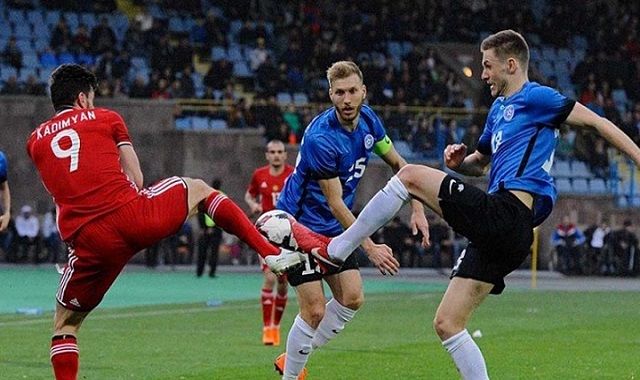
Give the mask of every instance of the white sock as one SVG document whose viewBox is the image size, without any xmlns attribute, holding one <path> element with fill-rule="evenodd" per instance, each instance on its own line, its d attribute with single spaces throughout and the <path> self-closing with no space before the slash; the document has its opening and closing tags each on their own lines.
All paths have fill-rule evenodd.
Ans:
<svg viewBox="0 0 640 380">
<path fill-rule="evenodd" d="M 306 323 L 298 314 L 295 319 L 287 338 L 285 367 L 283 379 L 297 379 L 297 377 L 305 366 L 312 349 L 312 339 L 316 332 L 316 330 Z"/>
<path fill-rule="evenodd" d="M 466 329 L 442 342 L 443 345 L 451 356 L 459 372 L 464 380 L 485 380 L 489 379 L 485 361 L 479 348 Z"/>
<path fill-rule="evenodd" d="M 344 232 L 331 240 L 327 248 L 330 257 L 344 261 L 361 244 L 363 240 L 370 236 L 381 227 L 394 217 L 403 205 L 411 199 L 407 189 L 397 176 L 393 176 L 388 182 L 385 187 L 378 192 L 366 205 L 354 223 Z"/>
<path fill-rule="evenodd" d="M 353 319 L 357 311 L 346 307 L 341 304 L 333 298 L 326 304 L 324 316 L 317 329 L 312 341 L 313 350 L 324 345 L 344 329 L 345 324 Z"/>
</svg>

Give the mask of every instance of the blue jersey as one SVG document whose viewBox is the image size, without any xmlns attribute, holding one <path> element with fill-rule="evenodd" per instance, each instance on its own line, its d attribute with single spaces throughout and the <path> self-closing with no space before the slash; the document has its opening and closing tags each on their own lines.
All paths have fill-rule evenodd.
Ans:
<svg viewBox="0 0 640 380">
<path fill-rule="evenodd" d="M 8 166 L 6 157 L 4 153 L 0 151 L 0 183 L 7 181 L 8 171 Z"/>
<path fill-rule="evenodd" d="M 575 101 L 569 99 L 553 89 L 534 82 L 527 82 L 520 91 L 507 98 L 503 97 L 496 98 L 489 111 L 485 127 L 478 144 L 478 152 L 491 156 L 491 164 L 488 193 L 494 193 L 502 189 L 526 191 L 534 196 L 533 212 L 535 225 L 542 223 L 550 213 L 557 198 L 557 194 L 553 180 L 549 173 L 552 165 L 557 138 L 559 134 L 558 128 L 566 119 L 573 108 Z"/>
<path fill-rule="evenodd" d="M 358 126 L 351 133 L 343 128 L 338 120 L 335 108 L 330 108 L 314 118 L 305 131 L 301 144 L 294 171 L 288 178 L 277 202 L 277 208 L 288 212 L 303 224 L 317 232 L 333 236 L 342 232 L 342 226 L 332 214 L 327 201 L 319 185 L 318 180 L 338 177 L 342 185 L 342 199 L 350 210 L 353 206 L 356 188 L 363 174 L 375 144 L 385 138 L 385 130 L 381 120 L 370 107 L 362 105 Z"/>
</svg>

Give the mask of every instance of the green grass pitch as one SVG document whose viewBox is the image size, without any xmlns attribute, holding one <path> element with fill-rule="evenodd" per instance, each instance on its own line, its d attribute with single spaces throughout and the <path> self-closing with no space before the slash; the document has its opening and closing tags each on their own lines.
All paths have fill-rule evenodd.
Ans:
<svg viewBox="0 0 640 380">
<path fill-rule="evenodd" d="M 490 298 L 480 308 L 470 323 L 469 331 L 480 329 L 484 336 L 477 340 L 486 358 L 491 377 L 497 379 L 640 379 L 640 295 L 635 292 L 573 292 L 508 289 L 504 295 Z M 260 312 L 258 301 L 228 301 L 217 307 L 206 307 L 202 302 L 196 303 L 98 309 L 87 319 L 79 336 L 82 379 L 278 379 L 271 362 L 285 347 L 265 347 L 260 344 Z M 427 291 L 368 294 L 366 303 L 343 333 L 328 345 L 313 353 L 308 364 L 309 379 L 458 379 L 457 372 L 430 326 L 442 290 Z M 29 318 L 14 314 L 0 314 L 0 379 L 52 379 L 48 355 L 51 313 Z M 292 298 L 283 322 L 283 340 L 295 313 L 296 303 Z"/>
</svg>

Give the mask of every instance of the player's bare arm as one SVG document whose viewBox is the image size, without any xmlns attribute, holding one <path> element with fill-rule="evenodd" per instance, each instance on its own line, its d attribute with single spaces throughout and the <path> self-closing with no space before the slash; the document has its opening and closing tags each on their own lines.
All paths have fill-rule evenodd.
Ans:
<svg viewBox="0 0 640 380">
<path fill-rule="evenodd" d="M 417 236 L 418 230 L 422 235 L 421 245 L 426 248 L 430 246 L 429 225 L 424 210 L 424 206 L 419 200 L 413 199 L 411 202 L 412 212 L 410 220 L 410 225 L 412 229 L 412 234 Z M 391 146 L 389 151 L 380 157 L 393 169 L 394 173 L 396 173 L 407 164 L 406 160 L 397 152 L 393 146 Z"/>
<path fill-rule="evenodd" d="M 469 155 L 467 155 L 467 148 L 465 144 L 451 144 L 446 147 L 444 151 L 444 162 L 448 168 L 464 175 L 471 176 L 481 176 L 485 174 L 490 161 L 490 156 L 488 156 L 476 151 Z"/>
<path fill-rule="evenodd" d="M 139 189 L 143 189 L 143 175 L 141 169 L 139 160 L 137 155 L 132 145 L 128 144 L 123 144 L 119 146 L 120 162 L 124 172 L 129 178 Z"/>
<path fill-rule="evenodd" d="M 2 193 L 2 206 L 4 211 L 0 218 L 0 231 L 4 231 L 7 227 L 9 223 L 10 219 L 11 199 L 9 186 L 8 181 L 4 181 L 0 186 L 0 190 Z"/>
<path fill-rule="evenodd" d="M 247 190 L 244 197 L 245 203 L 249 206 L 251 214 L 253 215 L 260 214 L 263 212 L 261 204 L 260 204 L 256 198 L 254 198 Z"/>
<path fill-rule="evenodd" d="M 338 177 L 328 179 L 318 181 L 318 182 L 325 197 L 332 213 L 345 229 L 355 222 L 355 217 L 345 204 L 342 198 L 342 185 Z M 376 244 L 368 237 L 362 242 L 362 247 L 369 258 L 382 274 L 390 273 L 391 275 L 398 273 L 399 263 L 393 255 L 391 248 L 384 244 Z"/>
<path fill-rule="evenodd" d="M 606 118 L 601 117 L 580 103 L 576 102 L 574 108 L 566 119 L 566 123 L 572 126 L 579 127 L 591 127 L 596 129 L 600 135 L 606 139 L 611 144 L 634 160 L 635 164 L 640 166 L 640 150 L 636 144 L 622 131 L 614 124 Z"/>
</svg>

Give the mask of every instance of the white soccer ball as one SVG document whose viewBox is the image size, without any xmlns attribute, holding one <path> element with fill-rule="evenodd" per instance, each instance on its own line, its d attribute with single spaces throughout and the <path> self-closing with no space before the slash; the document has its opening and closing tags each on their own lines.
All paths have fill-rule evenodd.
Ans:
<svg viewBox="0 0 640 380">
<path fill-rule="evenodd" d="M 295 222 L 295 218 L 287 212 L 280 210 L 273 210 L 265 213 L 260 216 L 255 223 L 258 231 L 272 243 L 281 247 L 291 250 L 297 250 L 298 246 L 292 234 L 291 224 Z"/>
</svg>

